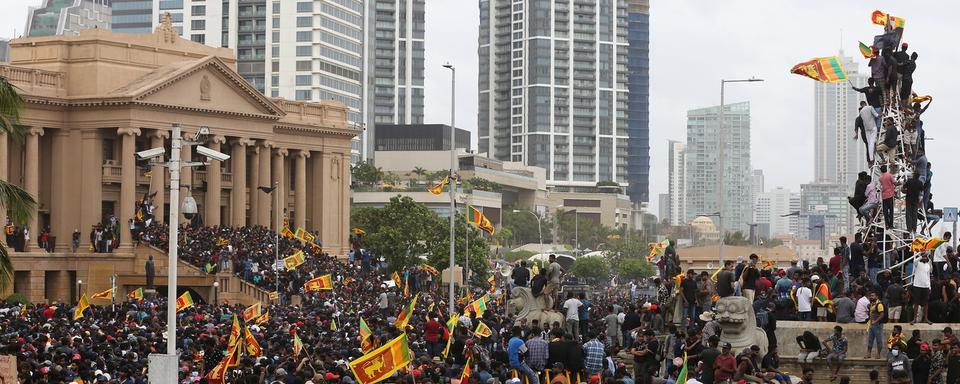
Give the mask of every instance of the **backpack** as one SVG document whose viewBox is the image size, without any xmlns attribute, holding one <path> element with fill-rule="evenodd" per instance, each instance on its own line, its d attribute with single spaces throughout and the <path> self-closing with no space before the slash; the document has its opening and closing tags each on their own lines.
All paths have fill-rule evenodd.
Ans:
<svg viewBox="0 0 960 384">
<path fill-rule="evenodd" d="M 542 274 L 538 274 L 531 282 L 531 287 L 532 293 L 535 297 L 539 297 L 542 293 L 544 287 L 546 283 L 546 278 Z"/>
</svg>

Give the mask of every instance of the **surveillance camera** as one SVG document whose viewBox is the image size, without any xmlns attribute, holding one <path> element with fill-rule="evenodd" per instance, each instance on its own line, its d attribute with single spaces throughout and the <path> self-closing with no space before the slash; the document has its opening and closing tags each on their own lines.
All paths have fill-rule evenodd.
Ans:
<svg viewBox="0 0 960 384">
<path fill-rule="evenodd" d="M 194 142 L 199 143 L 205 143 L 210 132 L 209 127 L 207 126 L 201 126 L 194 136 Z"/>
<path fill-rule="evenodd" d="M 143 160 L 159 157 L 165 154 L 165 147 L 156 147 L 158 148 L 147 149 L 149 150 L 140 151 L 136 153 L 137 158 Z"/>
<path fill-rule="evenodd" d="M 209 159 L 220 161 L 224 161 L 230 158 L 230 156 L 225 154 L 200 145 L 196 146 L 196 152 L 201 155 L 206 157 Z"/>
</svg>

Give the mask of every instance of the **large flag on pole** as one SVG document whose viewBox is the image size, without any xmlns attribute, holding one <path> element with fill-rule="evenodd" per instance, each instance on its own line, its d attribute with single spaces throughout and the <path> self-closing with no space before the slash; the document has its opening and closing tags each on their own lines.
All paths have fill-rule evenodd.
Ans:
<svg viewBox="0 0 960 384">
<path fill-rule="evenodd" d="M 256 304 L 250 306 L 242 311 L 242 315 L 245 322 L 249 322 L 261 316 L 262 315 L 261 308 L 261 303 L 257 302 Z"/>
<path fill-rule="evenodd" d="M 244 328 L 245 332 L 244 341 L 246 351 L 248 355 L 255 357 L 262 355 L 262 350 L 259 344 L 253 335 L 249 328 Z"/>
<path fill-rule="evenodd" d="M 91 299 L 104 299 L 109 300 L 113 298 L 113 292 L 116 288 L 111 288 L 107 290 L 102 292 L 97 293 L 91 296 Z"/>
<path fill-rule="evenodd" d="M 473 206 L 469 206 L 468 213 L 467 221 L 477 227 L 492 236 L 495 232 L 495 228 L 490 220 L 481 212 Z"/>
<path fill-rule="evenodd" d="M 73 320 L 77 320 L 84 317 L 83 312 L 90 307 L 86 294 L 82 294 L 74 313 Z"/>
<path fill-rule="evenodd" d="M 836 56 L 828 57 L 815 58 L 805 62 L 800 63 L 794 66 L 789 72 L 808 77 L 818 81 L 830 83 L 846 81 L 847 77 L 843 68 L 839 60 Z"/>
<path fill-rule="evenodd" d="M 187 291 L 177 299 L 176 304 L 176 312 L 180 312 L 182 310 L 190 307 L 194 305 L 194 302 L 191 295 L 189 291 Z"/>
<path fill-rule="evenodd" d="M 361 350 L 366 353 L 373 349 L 373 344 L 370 340 L 373 334 L 371 330 L 363 318 L 361 316 L 359 326 L 359 331 L 361 339 Z"/>
<path fill-rule="evenodd" d="M 449 182 L 449 176 L 445 176 L 440 182 L 440 183 L 430 188 L 429 190 L 432 194 L 436 195 L 440 195 L 443 193 L 443 189 Z"/>
<path fill-rule="evenodd" d="M 405 331 L 408 324 L 413 314 L 414 310 L 419 295 L 418 293 L 402 311 L 398 316 L 395 322 L 395 327 L 401 331 Z"/>
<path fill-rule="evenodd" d="M 893 28 L 901 28 L 905 26 L 905 19 L 899 17 L 895 17 L 883 12 L 879 10 L 875 10 L 871 15 L 871 20 L 874 24 L 879 25 L 886 26 L 889 22 Z"/>
<path fill-rule="evenodd" d="M 289 271 L 294 269 L 305 262 L 305 256 L 303 250 L 298 250 L 297 252 L 290 256 L 283 259 L 284 265 L 286 270 Z"/>
<path fill-rule="evenodd" d="M 228 342 L 228 348 L 234 347 L 237 343 L 237 342 L 241 340 L 241 328 L 237 316 L 233 314 L 233 322 Z"/>
<path fill-rule="evenodd" d="M 411 361 L 412 355 L 409 349 L 406 333 L 404 333 L 377 349 L 349 363 L 351 369 L 357 381 L 361 384 L 373 384 L 384 380 L 392 376 L 394 372 L 405 367 Z"/>
</svg>

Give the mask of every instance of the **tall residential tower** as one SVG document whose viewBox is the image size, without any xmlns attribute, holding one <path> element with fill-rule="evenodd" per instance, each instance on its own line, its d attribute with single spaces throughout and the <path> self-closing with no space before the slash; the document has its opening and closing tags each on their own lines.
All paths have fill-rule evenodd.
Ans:
<svg viewBox="0 0 960 384">
<path fill-rule="evenodd" d="M 627 191 L 633 202 L 647 202 L 649 198 L 650 145 L 649 138 L 649 0 L 628 0 L 628 25 L 627 29 L 628 51 L 627 63 L 628 75 L 627 127 L 628 132 L 627 159 L 627 174 L 629 185 Z"/>
<path fill-rule="evenodd" d="M 686 193 L 687 195 L 686 172 L 687 167 L 686 160 L 686 144 L 678 141 L 668 140 L 669 161 L 668 168 L 669 173 L 668 178 L 669 210 L 669 224 L 674 226 L 685 224 L 689 222 L 686 212 Z"/>
<path fill-rule="evenodd" d="M 24 36 L 28 37 L 39 36 L 68 35 L 79 35 L 80 30 L 97 28 L 110 29 L 111 21 L 111 9 L 109 0 L 43 0 L 40 7 L 29 7 Z"/>
<path fill-rule="evenodd" d="M 547 169 L 547 183 L 559 190 L 576 190 L 580 187 L 593 188 L 599 181 L 613 181 L 627 186 L 628 90 L 627 0 L 480 0 L 479 61 L 479 100 L 478 117 L 479 151 L 499 160 L 518 162 Z"/>
</svg>

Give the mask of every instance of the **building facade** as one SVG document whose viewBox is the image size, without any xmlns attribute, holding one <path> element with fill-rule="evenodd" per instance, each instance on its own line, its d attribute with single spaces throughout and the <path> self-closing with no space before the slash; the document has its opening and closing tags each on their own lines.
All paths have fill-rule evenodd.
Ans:
<svg viewBox="0 0 960 384">
<path fill-rule="evenodd" d="M 376 151 L 445 151 L 449 153 L 451 132 L 450 126 L 442 124 L 377 124 L 376 129 L 379 133 L 375 138 L 375 145 Z M 457 149 L 470 150 L 470 131 L 457 128 L 455 143 Z"/>
<path fill-rule="evenodd" d="M 753 223 L 758 224 L 762 228 L 766 228 L 768 231 L 761 231 L 759 235 L 769 238 L 781 236 L 799 235 L 791 230 L 791 221 L 794 217 L 788 216 L 791 212 L 791 192 L 781 187 L 780 187 L 758 194 L 754 200 L 753 217 Z"/>
<path fill-rule="evenodd" d="M 649 142 L 649 28 L 649 0 L 628 0 L 628 18 L 627 37 L 629 46 L 627 59 L 628 79 L 628 97 L 627 122 L 628 130 L 627 169 L 629 186 L 628 193 L 634 202 L 647 202 L 649 198 L 650 147 Z"/>
<path fill-rule="evenodd" d="M 849 214 L 852 210 L 847 200 L 846 186 L 842 184 L 830 183 L 810 183 L 801 185 L 800 204 L 801 225 L 815 221 L 819 224 L 824 224 L 823 234 L 829 238 L 851 234 Z M 800 228 L 801 233 L 814 233 L 814 229 L 806 228 Z M 819 239 L 820 234 L 818 229 L 816 238 Z"/>
<path fill-rule="evenodd" d="M 153 18 L 153 1 L 147 0 L 111 0 L 112 11 L 111 30 L 115 32 L 124 33 L 150 33 L 153 29 L 154 25 Z"/>
<path fill-rule="evenodd" d="M 859 113 L 859 102 L 864 99 L 864 95 L 854 90 L 852 86 L 865 87 L 867 75 L 858 71 L 858 65 L 852 58 L 844 56 L 842 49 L 839 54 L 840 62 L 850 82 L 832 83 L 815 82 L 814 107 L 815 116 L 814 123 L 815 154 L 814 165 L 814 183 L 834 183 L 848 185 L 848 190 L 852 192 L 857 173 L 867 169 L 866 160 L 866 149 L 862 139 L 852 140 L 855 121 Z"/>
<path fill-rule="evenodd" d="M 350 139 L 360 132 L 346 123 L 347 108 L 335 101 L 309 102 L 266 98 L 236 73 L 236 60 L 230 50 L 213 48 L 180 39 L 169 22 L 152 34 L 121 34 L 102 29 L 82 31 L 79 36 L 30 37 L 11 41 L 11 61 L 2 68 L 27 101 L 19 123 L 27 129 L 23 145 L 15 145 L 6 137 L 0 138 L 0 177 L 20 185 L 39 200 L 39 212 L 27 223 L 20 223 L 37 235 L 43 227 L 60 240 L 52 255 L 42 254 L 47 261 L 38 266 L 26 261 L 17 265 L 17 281 L 31 286 L 48 287 L 71 287 L 63 275 L 107 285 L 115 264 L 135 251 L 128 231 L 121 231 L 120 248 L 110 257 L 85 253 L 91 247 L 86 233 L 95 225 L 114 217 L 121 223 L 132 221 L 137 201 L 153 193 L 154 216 L 165 223 L 168 207 L 189 194 L 195 198 L 205 225 L 275 225 L 274 198 L 279 193 L 279 209 L 285 209 L 292 224 L 313 231 L 331 254 L 342 254 L 348 248 Z M 190 139 L 201 125 L 212 131 L 204 146 L 231 155 L 227 161 L 214 161 L 202 168 L 183 168 L 180 185 L 190 186 L 177 201 L 169 201 L 163 167 L 137 163 L 134 152 L 169 145 L 171 123 L 179 123 Z M 80 253 L 69 253 L 72 231 L 80 230 Z M 258 191 L 259 185 L 279 185 L 273 196 Z M 181 159 L 203 160 L 185 148 Z M 23 260 L 28 260 L 35 244 L 29 245 Z M 54 288 L 47 298 L 60 296 Z"/>
<path fill-rule="evenodd" d="M 82 29 L 110 29 L 111 23 L 111 9 L 109 0 L 43 0 L 40 7 L 29 7 L 24 36 L 78 35 Z"/>
<path fill-rule="evenodd" d="M 479 100 L 478 117 L 479 151 L 499 160 L 518 162 L 547 169 L 547 184 L 569 190 L 579 187 L 594 187 L 598 181 L 613 181 L 627 186 L 627 103 L 628 49 L 626 0 L 538 0 L 519 2 L 508 0 L 481 0 L 479 42 Z"/>
<path fill-rule="evenodd" d="M 750 213 L 751 206 L 750 121 L 750 107 L 748 102 L 726 104 L 724 114 L 724 144 L 723 159 L 718 158 L 719 106 L 690 110 L 687 114 L 686 173 L 686 204 L 685 221 L 689 221 L 698 216 L 721 212 L 719 194 L 724 194 L 723 201 L 724 205 L 722 222 L 724 231 L 748 233 L 748 224 L 752 217 Z M 718 171 L 723 171 L 723 185 L 719 186 Z"/>
<path fill-rule="evenodd" d="M 668 143 L 669 159 L 668 170 L 668 188 L 670 212 L 669 221 L 670 225 L 682 225 L 689 222 L 690 218 L 686 214 L 686 196 L 687 192 L 686 173 L 686 143 L 677 141 L 670 140 Z"/>
</svg>

